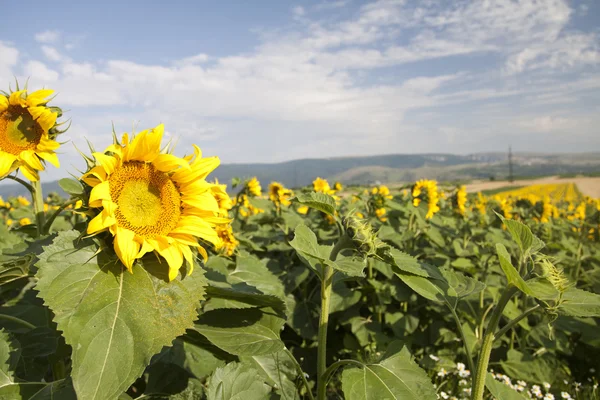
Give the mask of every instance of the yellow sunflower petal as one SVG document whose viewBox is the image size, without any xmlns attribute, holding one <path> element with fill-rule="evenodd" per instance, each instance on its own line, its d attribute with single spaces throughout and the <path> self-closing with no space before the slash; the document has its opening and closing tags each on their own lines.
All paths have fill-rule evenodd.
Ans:
<svg viewBox="0 0 600 400">
<path fill-rule="evenodd" d="M 106 172 L 102 166 L 94 167 L 80 178 L 87 184 L 93 187 L 102 182 L 106 180 L 107 176 Z"/>
<path fill-rule="evenodd" d="M 41 163 L 34 150 L 24 150 L 19 154 L 19 158 L 26 163 L 32 168 L 38 170 L 44 170 L 44 166 Z"/>
<path fill-rule="evenodd" d="M 150 239 L 148 240 L 155 250 L 167 261 L 169 268 L 169 281 L 173 280 L 177 275 L 179 270 L 183 263 L 183 255 L 181 250 L 178 246 L 174 246 L 167 243 L 163 240 Z"/>
<path fill-rule="evenodd" d="M 42 151 L 52 151 L 57 149 L 61 146 L 60 145 L 59 143 L 51 139 L 46 135 L 48 134 L 43 134 L 40 140 L 40 141 L 37 146 L 37 150 Z"/>
<path fill-rule="evenodd" d="M 46 107 L 42 106 L 37 107 L 29 107 L 28 110 L 34 119 L 42 128 L 46 132 L 54 126 L 56 122 L 58 115 Z"/>
<path fill-rule="evenodd" d="M 135 234 L 134 232 L 124 228 L 117 227 L 114 242 L 115 251 L 118 257 L 131 273 L 132 271 L 133 264 L 140 250 L 141 245 L 134 240 Z"/>
<path fill-rule="evenodd" d="M 27 91 L 25 90 L 19 90 L 21 91 L 17 91 L 10 94 L 9 101 L 10 105 L 16 105 L 24 107 L 26 104 L 26 100 L 21 96 Z"/>
<path fill-rule="evenodd" d="M 178 242 L 185 245 L 194 247 L 198 246 L 198 239 L 196 239 L 193 235 L 187 234 L 175 233 L 171 232 L 168 236 L 174 239 Z"/>
<path fill-rule="evenodd" d="M 41 89 L 29 94 L 26 100 L 29 107 L 34 107 L 47 102 L 47 97 L 51 96 L 54 92 L 54 90 L 48 89 Z"/>
<path fill-rule="evenodd" d="M 18 158 L 14 155 L 9 153 L 4 152 L 0 150 L 0 178 L 3 177 L 8 174 L 14 170 L 13 165 L 13 164 L 17 159 Z"/>
<path fill-rule="evenodd" d="M 173 180 L 183 183 L 190 182 L 199 179 L 205 179 L 208 174 L 218 167 L 220 163 L 220 159 L 217 157 L 210 157 L 201 159 L 197 158 L 191 162 L 190 166 L 190 170 L 183 170 L 175 172 L 173 176 Z"/>
<path fill-rule="evenodd" d="M 159 154 L 152 162 L 153 166 L 158 170 L 164 172 L 169 172 L 181 167 L 185 169 L 189 169 L 189 163 L 182 158 L 169 154 Z"/>
<path fill-rule="evenodd" d="M 177 247 L 182 251 L 182 253 L 188 265 L 187 275 L 189 276 L 193 271 L 194 265 L 193 253 L 189 247 L 190 246 L 182 245 Z"/>
<path fill-rule="evenodd" d="M 9 104 L 9 101 L 7 97 L 3 95 L 0 95 L 0 112 L 4 111 L 8 108 Z"/>
<path fill-rule="evenodd" d="M 111 175 L 114 171 L 117 165 L 118 161 L 115 157 L 107 155 L 104 154 L 104 153 L 96 152 L 92 154 L 98 163 L 103 167 L 107 174 Z"/>
<path fill-rule="evenodd" d="M 200 255 L 202 255 L 204 261 L 205 263 L 208 259 L 208 255 L 206 251 L 202 246 L 198 246 L 197 249 Z"/>
<path fill-rule="evenodd" d="M 39 181 L 39 176 L 38 171 L 34 169 L 25 164 L 21 165 L 19 169 L 24 176 L 31 181 Z"/>
<path fill-rule="evenodd" d="M 211 225 L 202 219 L 198 217 L 192 216 L 183 216 L 180 220 L 176 228 L 171 231 L 171 233 L 180 234 L 187 234 L 196 236 L 201 238 L 213 244 L 217 244 L 219 239 L 216 232 Z"/>
<path fill-rule="evenodd" d="M 186 204 L 200 209 L 209 211 L 218 212 L 219 210 L 218 203 L 214 197 L 210 192 L 206 192 L 199 195 L 191 196 L 187 194 L 181 197 L 182 202 Z"/>
<path fill-rule="evenodd" d="M 141 244 L 141 248 L 136 258 L 140 258 L 144 256 L 146 253 L 151 252 L 154 250 L 153 248 L 148 241 L 144 239 L 142 243 Z"/>
<path fill-rule="evenodd" d="M 53 152 L 47 152 L 37 151 L 36 154 L 41 158 L 49 162 L 53 165 L 58 168 L 60 167 L 60 163 L 58 159 L 57 154 Z"/>
<path fill-rule="evenodd" d="M 108 181 L 104 181 L 93 188 L 90 194 L 89 201 L 89 207 L 102 207 L 102 200 L 111 200 L 110 189 Z"/>
<path fill-rule="evenodd" d="M 110 227 L 116 224 L 116 219 L 109 215 L 107 215 L 103 212 L 101 212 L 88 223 L 87 232 L 89 234 L 95 234 L 105 230 Z"/>
</svg>

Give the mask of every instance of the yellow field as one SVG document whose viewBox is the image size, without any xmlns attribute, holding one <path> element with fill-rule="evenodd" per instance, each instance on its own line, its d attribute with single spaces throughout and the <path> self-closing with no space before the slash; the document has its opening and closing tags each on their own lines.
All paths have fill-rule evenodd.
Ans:
<svg viewBox="0 0 600 400">
<path fill-rule="evenodd" d="M 498 193 L 496 196 L 503 199 L 514 198 L 526 198 L 533 202 L 544 200 L 549 201 L 554 204 L 561 202 L 580 202 L 585 198 L 574 183 L 561 183 L 559 184 L 538 184 L 504 192 Z"/>
</svg>

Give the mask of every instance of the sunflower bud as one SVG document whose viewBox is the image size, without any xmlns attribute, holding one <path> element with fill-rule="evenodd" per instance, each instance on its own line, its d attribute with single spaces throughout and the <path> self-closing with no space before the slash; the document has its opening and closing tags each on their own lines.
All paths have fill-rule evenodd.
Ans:
<svg viewBox="0 0 600 400">
<path fill-rule="evenodd" d="M 373 230 L 370 224 L 358 218 L 352 214 L 343 218 L 342 223 L 347 236 L 352 242 L 356 250 L 358 250 L 363 256 L 375 255 L 382 242 L 377 238 L 377 234 L 373 232 Z"/>
</svg>

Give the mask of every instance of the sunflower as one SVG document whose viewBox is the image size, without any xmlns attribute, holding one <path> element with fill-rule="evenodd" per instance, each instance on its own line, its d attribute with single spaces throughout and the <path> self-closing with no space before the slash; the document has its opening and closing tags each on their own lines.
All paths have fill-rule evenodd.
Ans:
<svg viewBox="0 0 600 400">
<path fill-rule="evenodd" d="M 114 248 L 117 256 L 131 273 L 134 261 L 152 250 L 165 259 L 168 264 L 170 281 L 175 278 L 184 260 L 188 262 L 190 274 L 193 267 L 193 248 L 207 260 L 206 250 L 198 244 L 197 238 L 217 246 L 221 243 L 215 228 L 220 225 L 227 224 L 229 220 L 221 216 L 218 197 L 226 195 L 221 185 L 208 183 L 205 179 L 220 163 L 217 157 L 202 158 L 200 149 L 194 145 L 195 155 L 180 158 L 166 152 L 161 152 L 160 146 L 164 130 L 163 124 L 151 130 L 142 131 L 130 140 L 128 134 L 123 134 L 122 145 L 117 142 L 107 148 L 104 153 L 92 153 L 97 163 L 81 179 L 92 188 L 88 203 L 90 208 L 100 208 L 99 212 L 88 224 L 87 233 L 93 235 L 108 230 L 114 237 Z"/>
<path fill-rule="evenodd" d="M 321 192 L 327 194 L 331 194 L 335 191 L 331 189 L 329 184 L 327 180 L 319 177 L 317 177 L 313 182 L 313 188 L 315 192 Z"/>
<path fill-rule="evenodd" d="M 272 182 L 269 186 L 269 197 L 272 202 L 275 203 L 278 208 L 280 205 L 289 206 L 291 203 L 289 199 L 293 196 L 293 192 L 289 189 L 286 189 L 281 183 L 277 182 Z"/>
<path fill-rule="evenodd" d="M 227 256 L 232 256 L 236 248 L 240 244 L 233 234 L 232 226 L 217 226 L 217 233 L 220 239 L 220 243 L 217 247 L 217 249 Z"/>
<path fill-rule="evenodd" d="M 26 90 L 18 90 L 9 94 L 0 93 L 0 179 L 19 168 L 25 177 L 32 181 L 39 181 L 38 171 L 44 170 L 43 161 L 47 161 L 57 167 L 61 166 L 54 150 L 61 146 L 54 139 L 58 132 L 55 128 L 57 119 L 60 115 L 60 109 L 45 107 L 49 100 L 47 99 L 53 92 L 52 90 L 42 89 L 28 95 Z"/>
<path fill-rule="evenodd" d="M 262 189 L 260 183 L 256 177 L 254 177 L 248 181 L 247 186 L 248 192 L 252 195 L 256 197 L 260 197 L 261 195 L 261 191 Z"/>
</svg>

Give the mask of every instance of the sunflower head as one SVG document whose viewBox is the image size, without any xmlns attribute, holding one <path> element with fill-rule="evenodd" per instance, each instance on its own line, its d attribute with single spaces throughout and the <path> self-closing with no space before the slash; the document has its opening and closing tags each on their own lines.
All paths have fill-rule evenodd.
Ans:
<svg viewBox="0 0 600 400">
<path fill-rule="evenodd" d="M 60 146 L 55 140 L 58 134 L 65 132 L 59 130 L 56 121 L 62 114 L 60 108 L 47 106 L 48 98 L 53 94 L 52 90 L 44 89 L 28 94 L 27 90 L 18 90 L 10 93 L 0 92 L 0 179 L 17 169 L 21 171 L 25 177 L 32 181 L 39 180 L 38 171 L 44 170 L 45 160 L 58 167 L 60 166 L 55 150 Z"/>
<path fill-rule="evenodd" d="M 169 280 L 175 279 L 185 259 L 189 266 L 188 270 L 191 274 L 195 254 L 199 253 L 206 261 L 208 252 L 197 242 L 201 240 L 216 246 L 221 242 L 215 228 L 230 221 L 223 216 L 223 189 L 220 185 L 207 183 L 206 176 L 220 164 L 217 157 L 202 158 L 200 149 L 194 145 L 194 155 L 180 158 L 160 149 L 164 128 L 161 124 L 155 128 L 141 132 L 131 139 L 128 134 L 124 134 L 121 143 L 115 142 L 103 152 L 92 153 L 97 163 L 81 178 L 91 189 L 87 203 L 96 214 L 89 222 L 86 233 L 93 235 L 107 231 L 113 236 L 114 250 L 127 269 L 132 273 L 135 260 L 152 251 L 166 260 L 169 270 Z"/>
<path fill-rule="evenodd" d="M 282 183 L 276 182 L 272 182 L 269 186 L 269 196 L 270 200 L 278 206 L 280 205 L 289 206 L 291 203 L 289 199 L 293 196 L 293 192 L 289 189 L 285 188 Z"/>
<path fill-rule="evenodd" d="M 335 191 L 331 189 L 329 184 L 327 180 L 319 177 L 317 177 L 313 182 L 313 188 L 315 192 L 321 192 L 327 194 L 331 194 Z"/>
<path fill-rule="evenodd" d="M 228 256 L 232 256 L 239 243 L 233 234 L 232 228 L 229 224 L 228 226 L 223 225 L 217 227 L 217 233 L 219 237 L 220 241 L 217 247 L 224 255 Z"/>
<path fill-rule="evenodd" d="M 261 194 L 262 190 L 260 183 L 257 178 L 258 177 L 253 177 L 247 182 L 246 186 L 247 192 L 251 195 L 256 197 L 260 197 L 262 193 Z"/>
</svg>

